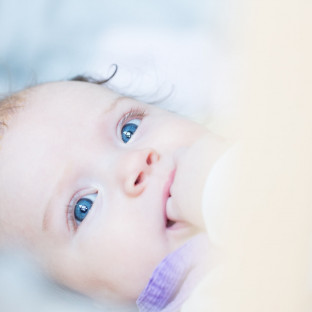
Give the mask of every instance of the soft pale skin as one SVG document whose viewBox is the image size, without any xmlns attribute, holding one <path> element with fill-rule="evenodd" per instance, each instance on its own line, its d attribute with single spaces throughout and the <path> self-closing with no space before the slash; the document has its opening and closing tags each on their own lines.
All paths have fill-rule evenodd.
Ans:
<svg viewBox="0 0 312 312">
<path fill-rule="evenodd" d="M 193 122 L 153 106 L 137 102 L 129 98 L 123 98 L 104 87 L 82 82 L 62 82 L 42 85 L 26 91 L 23 107 L 13 117 L 1 142 L 0 160 L 1 220 L 7 234 L 22 235 L 40 254 L 47 269 L 60 281 L 70 287 L 96 298 L 120 299 L 133 303 L 146 284 L 154 268 L 162 259 L 192 236 L 202 230 L 199 218 L 194 216 L 194 222 L 186 217 L 190 215 L 189 211 L 199 211 L 203 177 L 198 172 L 206 173 L 225 144 L 222 140 L 209 134 L 205 128 Z M 68 207 L 73 207 L 79 198 L 95 193 L 93 207 L 81 224 L 77 225 Z M 138 128 L 126 144 L 121 140 L 121 128 L 132 119 L 138 124 Z M 204 159 L 200 152 L 200 144 L 204 144 L 208 152 Z M 168 219 L 174 224 L 168 227 Z"/>
</svg>

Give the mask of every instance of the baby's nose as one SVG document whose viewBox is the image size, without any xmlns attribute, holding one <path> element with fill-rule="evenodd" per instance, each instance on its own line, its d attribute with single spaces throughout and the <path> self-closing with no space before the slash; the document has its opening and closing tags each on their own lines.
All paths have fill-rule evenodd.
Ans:
<svg viewBox="0 0 312 312">
<path fill-rule="evenodd" d="M 122 182 L 124 191 L 127 195 L 132 196 L 137 196 L 141 194 L 144 190 L 147 184 L 148 179 L 151 173 L 153 168 L 153 164 L 159 160 L 160 156 L 155 150 L 151 149 L 146 149 L 142 150 L 132 151 L 125 154 L 121 161 L 119 170 L 121 170 L 122 176 Z"/>
</svg>

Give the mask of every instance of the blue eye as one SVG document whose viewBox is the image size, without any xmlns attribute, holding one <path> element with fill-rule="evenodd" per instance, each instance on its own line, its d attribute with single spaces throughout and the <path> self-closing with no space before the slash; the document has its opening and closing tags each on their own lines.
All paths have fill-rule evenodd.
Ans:
<svg viewBox="0 0 312 312">
<path fill-rule="evenodd" d="M 132 119 L 134 120 L 131 120 L 122 127 L 121 132 L 121 137 L 123 142 L 126 143 L 131 139 L 133 134 L 134 134 L 138 127 L 141 121 L 142 120 L 136 119 Z"/>
<path fill-rule="evenodd" d="M 92 208 L 93 202 L 91 199 L 87 198 L 82 198 L 77 201 L 77 202 L 74 209 L 74 215 L 75 219 L 78 223 L 82 222 L 87 215 L 91 208 Z"/>
</svg>

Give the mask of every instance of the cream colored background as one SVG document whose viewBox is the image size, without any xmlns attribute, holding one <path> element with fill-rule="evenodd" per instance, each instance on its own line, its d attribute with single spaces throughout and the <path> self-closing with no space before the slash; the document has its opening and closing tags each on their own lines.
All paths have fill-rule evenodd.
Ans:
<svg viewBox="0 0 312 312">
<path fill-rule="evenodd" d="M 209 126 L 228 137 L 239 140 L 228 153 L 214 173 L 218 178 L 210 191 L 212 196 L 206 200 L 204 209 L 210 209 L 212 204 L 219 214 L 216 219 L 226 216 L 226 227 L 220 222 L 216 232 L 222 238 L 219 242 L 225 251 L 226 260 L 221 269 L 211 273 L 184 306 L 183 311 L 266 311 L 294 311 L 311 311 L 311 250 L 311 231 L 312 147 L 311 75 L 312 69 L 311 21 L 312 5 L 311 1 L 282 1 L 278 0 L 248 1 L 241 0 L 230 3 L 230 25 L 228 33 L 229 54 L 233 56 L 233 72 L 231 72 L 233 99 L 224 99 L 223 105 L 224 109 L 216 113 L 217 119 Z"/>
</svg>

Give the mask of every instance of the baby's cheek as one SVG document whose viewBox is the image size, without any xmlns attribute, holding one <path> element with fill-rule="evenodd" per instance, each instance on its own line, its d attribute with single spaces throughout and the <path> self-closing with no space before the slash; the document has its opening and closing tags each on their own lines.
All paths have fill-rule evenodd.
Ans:
<svg viewBox="0 0 312 312">
<path fill-rule="evenodd" d="M 80 258 L 86 257 L 86 272 L 89 271 L 90 275 L 90 281 L 95 280 L 98 284 L 102 283 L 103 291 L 105 291 L 105 287 L 109 286 L 111 292 L 121 300 L 130 301 L 135 300 L 147 284 L 152 273 L 157 264 L 161 261 L 165 254 L 155 236 L 155 233 L 151 232 L 147 227 L 145 232 L 144 226 L 136 225 L 134 228 L 134 222 L 133 218 L 129 217 L 124 219 L 125 223 L 121 220 L 117 226 L 107 226 L 105 232 L 99 233 L 96 239 L 97 244 L 94 244 L 95 236 L 81 252 Z M 86 239 L 85 243 L 89 242 Z"/>
</svg>

